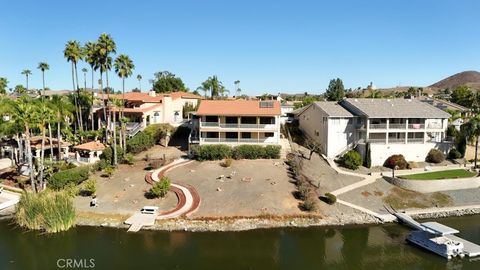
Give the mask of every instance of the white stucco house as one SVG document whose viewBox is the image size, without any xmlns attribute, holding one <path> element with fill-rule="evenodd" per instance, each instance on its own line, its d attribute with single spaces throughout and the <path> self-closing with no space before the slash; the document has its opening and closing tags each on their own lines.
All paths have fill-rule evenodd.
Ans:
<svg viewBox="0 0 480 270">
<path fill-rule="evenodd" d="M 280 102 L 273 100 L 266 101 L 256 100 L 203 100 L 200 104 L 193 121 L 192 130 L 190 137 L 190 144 L 226 144 L 230 145 L 247 144 L 258 144 L 263 145 L 276 144 L 280 144 L 280 117 L 281 113 Z"/>
<path fill-rule="evenodd" d="M 366 144 L 370 143 L 372 166 L 382 165 L 389 156 L 396 154 L 403 154 L 408 161 L 424 161 L 429 149 L 438 148 L 446 153 L 453 143 L 445 141 L 449 114 L 427 103 L 410 99 L 345 99 L 339 102 L 315 102 L 298 115 L 300 129 L 309 137 L 321 143 L 322 153 L 329 158 L 335 158 L 343 155 L 346 151 L 356 148 L 364 155 Z"/>
</svg>

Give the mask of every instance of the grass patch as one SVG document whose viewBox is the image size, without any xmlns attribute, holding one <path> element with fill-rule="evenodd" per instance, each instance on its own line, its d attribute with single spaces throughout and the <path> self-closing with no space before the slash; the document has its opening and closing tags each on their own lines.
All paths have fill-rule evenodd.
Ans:
<svg viewBox="0 0 480 270">
<path fill-rule="evenodd" d="M 384 203 L 391 206 L 396 209 L 417 208 L 444 207 L 452 205 L 452 198 L 446 194 L 438 192 L 427 194 L 417 192 L 399 188 L 400 187 L 394 187 L 389 191 L 388 195 L 383 198 Z"/>
<path fill-rule="evenodd" d="M 468 171 L 463 169 L 455 169 L 453 170 L 439 171 L 415 174 L 399 176 L 399 178 L 413 180 L 434 180 L 449 179 L 464 178 L 468 178 L 473 177 L 477 175 L 475 172 Z"/>
</svg>

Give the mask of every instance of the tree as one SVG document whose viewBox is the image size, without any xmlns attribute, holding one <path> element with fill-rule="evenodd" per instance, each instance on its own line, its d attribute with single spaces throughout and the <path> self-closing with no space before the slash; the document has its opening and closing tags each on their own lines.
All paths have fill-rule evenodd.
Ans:
<svg viewBox="0 0 480 270">
<path fill-rule="evenodd" d="M 29 87 L 29 76 L 32 75 L 32 74 L 31 70 L 27 69 L 26 69 L 22 71 L 21 74 L 26 76 L 26 88 L 28 91 Z"/>
<path fill-rule="evenodd" d="M 213 75 L 213 76 L 208 78 L 207 80 L 203 82 L 201 87 L 198 88 L 201 89 L 207 93 L 207 91 L 210 91 L 212 100 L 213 99 L 220 97 L 219 96 L 223 94 L 226 90 L 221 81 L 218 80 L 217 76 Z"/>
<path fill-rule="evenodd" d="M 330 82 L 325 94 L 327 100 L 332 101 L 339 101 L 343 99 L 345 95 L 344 86 L 342 80 L 339 78 L 335 79 L 330 80 Z"/>
<path fill-rule="evenodd" d="M 91 82 L 92 92 L 94 88 L 94 73 L 98 68 L 98 66 L 96 62 L 97 60 L 98 46 L 96 42 L 88 41 L 90 42 L 85 43 L 85 46 L 83 47 L 84 55 L 84 60 L 90 65 L 91 71 Z"/>
<path fill-rule="evenodd" d="M 42 191 L 45 187 L 44 180 L 44 172 L 45 168 L 44 164 L 46 131 L 49 126 L 50 128 L 50 123 L 52 122 L 54 117 L 54 113 L 52 109 L 48 105 L 48 103 L 44 100 L 46 99 L 42 99 L 36 103 L 37 109 L 36 113 L 38 114 L 37 117 L 38 121 L 36 122 L 37 126 L 41 133 L 42 140 L 41 141 L 41 148 L 39 165 L 39 169 L 38 180 L 40 184 L 40 188 Z M 51 132 L 49 132 L 50 138 L 51 141 Z"/>
<path fill-rule="evenodd" d="M 475 140 L 475 151 L 474 164 L 474 168 L 478 167 L 477 166 L 477 162 L 478 144 L 480 133 L 480 116 L 478 115 L 469 120 L 469 121 L 461 126 L 461 134 L 469 141 Z"/>
<path fill-rule="evenodd" d="M 473 93 L 469 87 L 467 86 L 459 86 L 453 90 L 450 96 L 450 101 L 466 107 L 471 107 L 473 103 L 473 97 L 474 99 Z"/>
<path fill-rule="evenodd" d="M 308 159 L 311 160 L 311 158 L 314 152 L 320 152 L 321 148 L 321 144 L 320 144 L 316 141 L 312 139 L 307 139 L 305 142 L 305 147 L 310 150 L 309 157 Z"/>
<path fill-rule="evenodd" d="M 88 69 L 86 68 L 82 68 L 81 72 L 82 71 L 84 75 L 84 88 L 86 91 L 87 86 L 86 88 L 87 83 L 86 80 L 86 75 L 88 71 Z"/>
<path fill-rule="evenodd" d="M 236 80 L 235 82 L 234 80 L 235 88 L 236 98 L 238 98 L 239 97 L 241 93 L 240 84 L 240 80 Z"/>
<path fill-rule="evenodd" d="M 48 70 L 49 70 L 49 64 L 45 62 L 41 62 L 39 63 L 37 68 L 40 70 L 41 70 L 42 74 L 42 81 L 43 91 L 42 95 L 45 95 L 45 71 Z"/>
<path fill-rule="evenodd" d="M 62 141 L 61 131 L 63 123 L 68 128 L 67 122 L 68 118 L 72 116 L 72 113 L 75 109 L 71 103 L 66 96 L 53 95 L 49 103 L 55 115 L 54 120 L 57 125 L 56 132 L 57 130 L 57 140 L 58 160 L 62 159 L 61 149 Z"/>
<path fill-rule="evenodd" d="M 123 137 L 123 143 L 120 145 L 125 146 L 126 144 L 126 130 L 123 119 L 123 109 L 125 102 L 125 97 L 124 99 L 125 91 L 125 78 L 127 78 L 131 76 L 134 68 L 134 65 L 132 61 L 128 56 L 129 55 L 121 54 L 115 60 L 114 67 L 115 65 L 115 71 L 118 76 L 122 79 L 122 101 L 121 114 L 120 118 L 122 125 L 121 134 Z"/>
<path fill-rule="evenodd" d="M 27 91 L 25 87 L 23 85 L 19 84 L 20 85 L 16 85 L 14 88 L 14 92 L 20 95 L 22 95 L 26 93 L 27 93 Z"/>
<path fill-rule="evenodd" d="M 5 95 L 7 92 L 8 81 L 7 78 L 1 77 L 0 80 L 0 95 Z"/>
<path fill-rule="evenodd" d="M 83 55 L 83 50 L 81 47 L 79 41 L 72 40 L 67 42 L 64 51 L 64 56 L 67 60 L 67 62 L 71 62 L 73 91 L 77 90 L 77 94 L 74 101 L 75 101 L 76 113 L 78 125 L 81 131 L 83 129 L 82 112 L 81 108 L 78 104 L 78 99 L 80 95 L 80 90 L 78 84 L 78 73 L 76 77 L 77 63 L 82 59 Z M 75 83 L 76 80 L 76 85 Z"/>
<path fill-rule="evenodd" d="M 158 72 L 153 75 L 155 75 L 155 79 L 153 85 L 153 90 L 157 93 L 166 93 L 182 91 L 187 91 L 187 90 L 182 80 L 174 74 L 173 74 L 168 71 L 161 71 L 163 72 Z"/>
<path fill-rule="evenodd" d="M 141 92 L 141 85 L 142 75 L 138 74 L 136 77 L 137 81 L 138 79 L 139 85 L 139 89 L 140 91 L 138 92 Z"/>
</svg>

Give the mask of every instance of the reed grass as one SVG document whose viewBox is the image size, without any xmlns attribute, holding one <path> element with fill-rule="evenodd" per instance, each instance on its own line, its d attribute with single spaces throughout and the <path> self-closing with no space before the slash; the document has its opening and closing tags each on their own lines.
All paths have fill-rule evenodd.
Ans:
<svg viewBox="0 0 480 270">
<path fill-rule="evenodd" d="M 75 225 L 75 210 L 72 199 L 66 192 L 47 191 L 49 190 L 37 194 L 24 192 L 17 207 L 16 216 L 16 223 L 22 227 L 34 230 L 44 231 L 48 233 L 55 233 L 68 230 Z"/>
</svg>

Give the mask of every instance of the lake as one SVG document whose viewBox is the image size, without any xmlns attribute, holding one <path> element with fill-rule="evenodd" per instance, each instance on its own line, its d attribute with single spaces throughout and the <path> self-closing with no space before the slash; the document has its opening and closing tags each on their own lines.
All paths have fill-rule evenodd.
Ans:
<svg viewBox="0 0 480 270">
<path fill-rule="evenodd" d="M 177 232 L 143 231 L 136 233 L 128 233 L 122 229 L 87 227 L 77 227 L 67 232 L 53 235 L 43 235 L 36 232 L 26 232 L 7 221 L 0 221 L 0 269 L 183 269 L 371 269 L 480 269 L 480 258 L 475 262 L 467 258 L 448 261 L 443 258 L 407 244 L 405 239 L 409 231 L 407 228 L 394 224 L 374 226 L 325 227 L 257 230 L 241 232 Z M 480 216 L 471 216 L 442 219 L 438 221 L 461 231 L 460 236 L 475 243 L 480 243 Z"/>
</svg>

